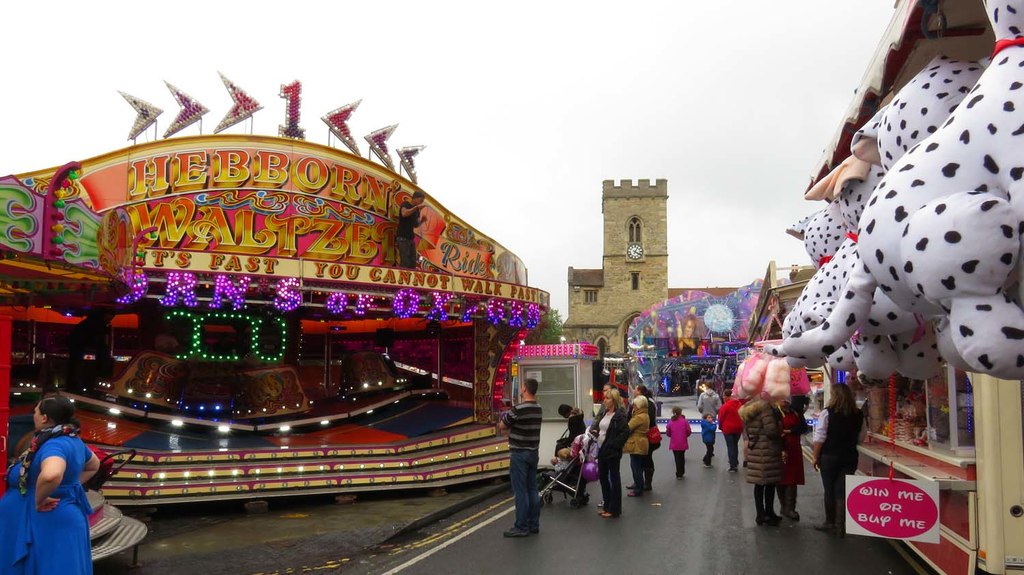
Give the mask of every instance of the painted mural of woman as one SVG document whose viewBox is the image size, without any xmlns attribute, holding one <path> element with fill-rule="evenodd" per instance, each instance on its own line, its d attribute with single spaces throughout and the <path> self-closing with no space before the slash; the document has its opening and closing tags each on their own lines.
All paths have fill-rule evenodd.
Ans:
<svg viewBox="0 0 1024 575">
<path fill-rule="evenodd" d="M 695 355 L 699 347 L 701 340 L 704 336 L 705 330 L 702 319 L 697 315 L 695 306 L 691 306 L 685 315 L 676 312 L 676 343 L 681 355 Z"/>
</svg>

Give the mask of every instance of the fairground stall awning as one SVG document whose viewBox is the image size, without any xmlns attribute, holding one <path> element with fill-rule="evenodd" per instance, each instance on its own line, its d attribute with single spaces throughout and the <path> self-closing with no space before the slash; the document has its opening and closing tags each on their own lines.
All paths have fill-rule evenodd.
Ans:
<svg viewBox="0 0 1024 575">
<path fill-rule="evenodd" d="M 987 25 L 988 20 L 982 2 L 923 2 L 915 0 L 897 0 L 893 17 L 883 34 L 853 98 L 835 134 L 825 147 L 822 158 L 816 164 L 809 188 L 839 165 L 850 153 L 850 146 L 854 133 L 870 119 L 885 102 L 886 95 L 893 93 L 913 78 L 914 74 L 936 55 L 940 53 L 955 59 L 971 60 L 991 50 L 994 38 Z"/>
</svg>

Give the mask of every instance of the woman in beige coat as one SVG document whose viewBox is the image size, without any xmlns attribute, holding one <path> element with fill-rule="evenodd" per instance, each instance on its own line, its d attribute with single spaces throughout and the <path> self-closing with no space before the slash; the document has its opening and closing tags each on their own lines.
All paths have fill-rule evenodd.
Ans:
<svg viewBox="0 0 1024 575">
<path fill-rule="evenodd" d="M 754 485 L 754 496 L 756 512 L 756 524 L 778 525 L 782 518 L 775 513 L 774 506 L 776 484 L 783 478 L 783 451 L 784 443 L 782 435 L 781 413 L 776 406 L 761 398 L 755 398 L 741 408 L 739 413 L 745 424 L 745 430 L 748 438 L 749 452 L 746 458 L 747 464 L 747 481 Z"/>
<path fill-rule="evenodd" d="M 634 482 L 634 489 L 626 494 L 630 497 L 641 497 L 644 492 L 643 487 L 645 483 L 644 472 L 649 446 L 647 435 L 650 424 L 648 412 L 648 399 L 639 393 L 633 400 L 631 414 L 628 423 L 630 434 L 622 452 L 630 454 L 630 464 Z"/>
</svg>

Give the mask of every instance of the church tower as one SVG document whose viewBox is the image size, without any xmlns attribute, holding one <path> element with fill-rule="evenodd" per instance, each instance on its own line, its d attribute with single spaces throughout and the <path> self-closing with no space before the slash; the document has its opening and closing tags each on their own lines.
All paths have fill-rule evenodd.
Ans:
<svg viewBox="0 0 1024 575">
<path fill-rule="evenodd" d="M 652 186 L 650 180 L 640 180 L 635 184 L 630 180 L 623 180 L 617 184 L 611 180 L 604 181 L 602 195 L 603 231 L 603 257 L 601 269 L 568 269 L 569 313 L 562 329 L 567 341 L 589 341 L 596 344 L 604 353 L 626 353 L 625 341 L 630 322 L 650 306 L 667 298 L 668 247 L 667 242 L 667 180 L 658 178 Z"/>
</svg>

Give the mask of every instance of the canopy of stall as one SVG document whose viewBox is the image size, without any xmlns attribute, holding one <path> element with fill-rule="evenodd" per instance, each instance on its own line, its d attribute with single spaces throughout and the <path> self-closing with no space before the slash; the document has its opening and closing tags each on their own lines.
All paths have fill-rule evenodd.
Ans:
<svg viewBox="0 0 1024 575">
<path fill-rule="evenodd" d="M 893 16 L 881 39 L 849 106 L 844 114 L 835 134 L 824 149 L 822 157 L 815 165 L 808 189 L 850 155 L 850 144 L 854 133 L 870 119 L 883 104 L 935 56 L 944 55 L 957 59 L 979 60 L 988 56 L 995 42 L 982 2 L 934 2 L 914 0 L 897 0 Z"/>
</svg>

